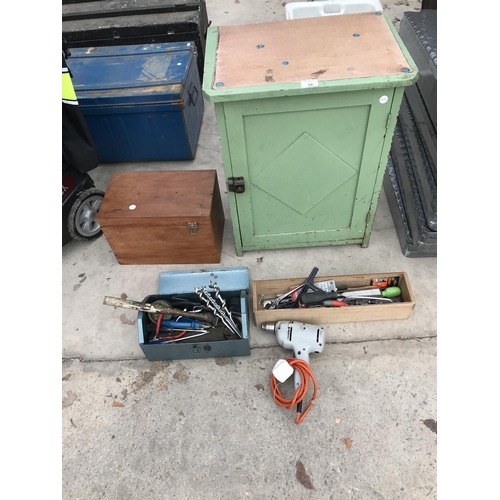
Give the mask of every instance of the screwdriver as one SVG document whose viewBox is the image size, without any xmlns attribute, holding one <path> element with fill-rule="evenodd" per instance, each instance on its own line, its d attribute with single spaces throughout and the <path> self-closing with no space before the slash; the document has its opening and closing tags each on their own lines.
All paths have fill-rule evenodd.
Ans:
<svg viewBox="0 0 500 500">
<path fill-rule="evenodd" d="M 164 327 L 178 329 L 195 329 L 200 328 L 201 322 L 197 320 L 193 320 L 185 319 L 186 320 L 174 321 L 169 320 L 161 321 L 161 326 Z"/>
<path fill-rule="evenodd" d="M 158 332 L 158 334 L 172 334 L 178 333 L 182 331 L 207 331 L 206 329 L 202 328 L 177 328 L 161 327 Z M 149 324 L 146 329 L 147 333 L 156 333 L 156 326 L 152 324 Z"/>
<path fill-rule="evenodd" d="M 384 290 L 377 288 L 372 289 L 358 290 L 343 292 L 342 295 L 344 298 L 359 297 L 376 297 L 393 298 L 401 296 L 401 289 L 396 286 L 391 286 L 393 287 L 388 287 Z"/>
<path fill-rule="evenodd" d="M 328 307 L 338 307 L 347 306 L 349 305 L 345 302 L 337 300 L 324 300 L 322 303 L 323 306 Z"/>
<path fill-rule="evenodd" d="M 301 297 L 302 304 L 307 305 L 321 303 L 327 300 L 333 299 L 334 300 L 342 297 L 344 298 L 365 297 L 378 297 L 393 298 L 401 295 L 401 288 L 393 286 L 395 287 L 388 287 L 384 290 L 380 290 L 379 288 L 341 292 L 312 292 L 304 294 Z"/>
</svg>

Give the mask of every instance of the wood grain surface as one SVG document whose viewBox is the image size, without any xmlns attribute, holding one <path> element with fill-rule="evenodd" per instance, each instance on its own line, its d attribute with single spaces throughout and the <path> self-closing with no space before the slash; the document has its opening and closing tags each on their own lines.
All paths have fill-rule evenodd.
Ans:
<svg viewBox="0 0 500 500">
<path fill-rule="evenodd" d="M 108 242 L 120 264 L 163 264 L 220 263 L 224 222 L 224 216 L 216 170 L 200 171 L 122 172 L 113 175 L 108 187 L 98 215 L 98 221 Z M 189 223 L 197 223 L 196 234 L 192 234 Z"/>
<path fill-rule="evenodd" d="M 218 88 L 215 83 L 222 82 L 224 88 L 230 88 L 279 83 L 294 83 L 309 79 L 332 80 L 400 74 L 403 67 L 409 67 L 407 62 L 384 16 L 373 13 L 364 13 L 336 16 L 330 16 L 243 25 L 219 26 L 219 42 L 217 50 L 215 76 L 212 88 Z"/>
</svg>

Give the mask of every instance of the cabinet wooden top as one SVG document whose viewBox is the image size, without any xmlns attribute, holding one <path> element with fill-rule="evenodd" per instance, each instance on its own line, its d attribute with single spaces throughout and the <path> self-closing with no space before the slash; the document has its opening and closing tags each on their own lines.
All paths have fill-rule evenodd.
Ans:
<svg viewBox="0 0 500 500">
<path fill-rule="evenodd" d="M 400 75 L 413 72 L 412 67 L 405 57 L 385 15 L 372 13 L 328 16 L 244 25 L 222 26 L 218 27 L 218 43 L 215 62 L 215 73 L 212 88 L 226 89 L 242 87 L 303 82 L 310 86 L 309 80 L 320 81 Z"/>
</svg>

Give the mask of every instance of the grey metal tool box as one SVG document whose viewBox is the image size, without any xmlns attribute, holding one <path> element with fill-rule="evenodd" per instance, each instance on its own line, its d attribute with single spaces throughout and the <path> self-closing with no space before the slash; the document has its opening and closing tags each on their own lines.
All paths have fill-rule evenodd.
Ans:
<svg viewBox="0 0 500 500">
<path fill-rule="evenodd" d="M 249 275 L 248 268 L 226 268 L 165 272 L 160 274 L 158 290 L 158 294 L 147 296 L 143 302 L 151 303 L 157 300 L 171 300 L 175 297 L 198 301 L 199 297 L 193 290 L 205 286 L 208 292 L 211 283 L 217 283 L 224 300 L 228 301 L 235 298 L 239 299 L 241 314 L 242 339 L 232 334 L 228 340 L 221 340 L 220 335 L 214 332 L 193 339 L 181 340 L 174 343 L 167 343 L 153 344 L 148 341 L 148 324 L 152 324 L 146 312 L 139 312 L 137 321 L 139 345 L 149 361 L 244 356 L 250 356 L 249 333 L 249 318 L 247 300 L 249 289 Z"/>
</svg>

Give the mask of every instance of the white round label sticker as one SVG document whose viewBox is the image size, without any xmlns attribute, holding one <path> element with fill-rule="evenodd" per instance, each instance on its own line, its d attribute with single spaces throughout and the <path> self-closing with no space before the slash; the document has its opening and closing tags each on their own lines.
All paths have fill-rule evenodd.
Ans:
<svg viewBox="0 0 500 500">
<path fill-rule="evenodd" d="M 388 102 L 388 96 L 385 95 L 380 97 L 379 102 L 382 104 L 384 104 Z"/>
<path fill-rule="evenodd" d="M 133 204 L 129 206 L 129 209 L 132 210 L 136 209 L 136 205 L 133 205 Z"/>
</svg>

